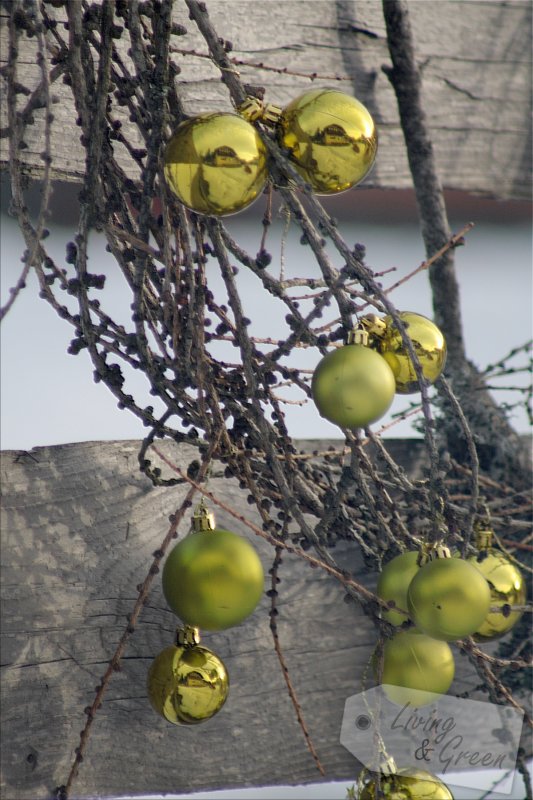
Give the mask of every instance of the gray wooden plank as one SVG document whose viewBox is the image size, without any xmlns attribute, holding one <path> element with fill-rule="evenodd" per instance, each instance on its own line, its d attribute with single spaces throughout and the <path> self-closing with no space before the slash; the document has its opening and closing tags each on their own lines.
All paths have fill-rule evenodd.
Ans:
<svg viewBox="0 0 533 800">
<path fill-rule="evenodd" d="M 48 797 L 52 788 L 65 782 L 86 717 L 84 712 L 124 630 L 136 597 L 136 590 L 168 528 L 168 518 L 184 497 L 185 487 L 156 488 L 137 470 L 138 441 L 84 443 L 37 448 L 22 458 L 12 451 L 2 452 L 2 767 L 0 790 L 5 800 L 34 800 Z M 176 619 L 167 608 L 158 577 L 125 653 L 122 671 L 115 674 L 96 719 L 72 797 L 179 792 L 239 786 L 306 783 L 321 780 L 298 726 L 274 650 L 269 625 L 269 599 L 264 597 L 255 613 L 237 628 L 205 635 L 202 641 L 222 657 L 229 669 L 232 691 L 224 709 L 208 723 L 191 728 L 170 726 L 153 712 L 146 698 L 145 683 L 150 660 L 172 641 Z M 328 575 L 287 554 L 279 572 L 278 624 L 281 644 L 306 721 L 328 779 L 353 780 L 359 763 L 338 743 L 345 699 L 358 691 L 376 640 L 375 629 L 356 604 L 345 604 L 343 587 Z M 222 469 L 214 466 L 209 489 L 252 521 L 259 522 L 235 481 L 223 478 Z M 374 588 L 377 576 L 368 572 L 356 547 L 338 546 L 332 554 L 365 585 Z M 273 548 L 224 512 L 217 511 L 217 522 L 252 539 L 267 571 L 273 562 Z M 464 658 L 458 658 L 453 694 L 478 682 Z M 187 465 L 196 451 L 170 442 L 159 445 L 180 465 Z M 424 445 L 419 442 L 409 444 L 409 455 L 419 465 Z M 395 457 L 403 446 L 396 442 Z M 182 524 L 179 536 L 189 528 Z"/>
<path fill-rule="evenodd" d="M 423 80 L 425 103 L 441 178 L 445 186 L 505 198 L 529 198 L 531 185 L 531 4 L 525 0 L 468 2 L 460 0 L 408 0 Z M 375 115 L 381 137 L 377 164 L 364 185 L 369 187 L 404 188 L 412 186 L 394 94 L 380 67 L 389 62 L 380 2 L 376 0 L 313 0 L 293 0 L 258 3 L 253 0 L 211 0 L 207 7 L 221 36 L 234 42 L 234 57 L 297 72 L 349 77 L 338 85 L 359 97 Z M 86 167 L 70 90 L 59 79 L 51 89 L 60 101 L 53 107 L 55 117 L 52 127 L 53 172 L 56 177 L 79 181 Z M 177 53 L 172 56 L 182 70 L 177 79 L 187 112 L 192 114 L 211 109 L 231 110 L 229 98 L 211 61 Z M 243 81 L 264 86 L 270 101 L 282 105 L 310 86 L 308 78 L 238 66 Z M 35 176 L 42 172 L 44 110 L 37 110 L 25 137 L 28 148 L 21 154 L 27 168 Z M 187 36 L 172 36 L 173 47 L 206 52 L 206 47 L 193 22 L 189 21 L 185 3 L 175 2 L 174 19 L 187 27 Z M 21 40 L 18 81 L 33 89 L 39 81 L 35 39 Z M 113 115 L 122 121 L 129 136 L 140 145 L 139 135 L 133 131 L 126 110 L 114 104 Z M 138 178 L 138 173 L 119 144 L 114 146 L 117 159 L 131 177 Z M 7 25 L 1 25 L 0 62 L 7 57 Z M 5 138 L 0 140 L 0 164 L 7 164 L 8 155 Z M 127 63 L 128 36 L 123 36 L 118 45 Z M 0 126 L 6 126 L 5 98 L 0 106 Z M 61 20 L 62 9 L 47 8 Z M 27 99 L 21 94 L 19 101 L 21 108 Z M 320 84 L 332 84 L 330 79 L 320 79 Z"/>
</svg>

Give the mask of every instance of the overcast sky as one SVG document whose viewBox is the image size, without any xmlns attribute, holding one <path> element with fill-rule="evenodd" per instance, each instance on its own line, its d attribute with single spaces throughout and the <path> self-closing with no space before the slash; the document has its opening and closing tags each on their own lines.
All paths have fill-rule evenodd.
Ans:
<svg viewBox="0 0 533 800">
<path fill-rule="evenodd" d="M 2 324 L 1 351 L 1 443 L 3 449 L 20 449 L 78 441 L 142 438 L 147 431 L 136 417 L 117 408 L 115 398 L 104 385 L 93 383 L 93 368 L 86 350 L 74 357 L 65 353 L 74 333 L 37 294 L 36 280 L 31 275 L 27 286 Z M 457 250 L 457 274 L 461 289 L 464 331 L 469 359 L 481 367 L 502 357 L 513 347 L 523 344 L 531 336 L 532 304 L 531 247 L 530 226 L 523 222 L 485 221 L 481 218 L 467 237 L 466 246 Z M 416 268 L 425 257 L 417 227 L 410 223 L 398 224 L 359 222 L 354 218 L 341 220 L 340 231 L 348 242 L 363 242 L 367 248 L 367 262 L 376 272 L 394 267 L 396 271 L 383 279 L 385 287 Z M 90 271 L 107 274 L 106 291 L 100 296 L 104 307 L 113 318 L 129 323 L 131 298 L 111 256 L 106 252 L 104 236 L 92 236 L 90 251 Z M 281 336 L 285 308 L 264 305 L 264 298 L 257 293 L 257 279 L 242 267 L 237 277 L 245 308 L 249 310 L 255 336 Z M 2 292 L 4 299 L 20 273 L 23 244 L 14 219 L 1 215 Z M 312 403 L 303 406 L 286 406 L 289 430 L 295 438 L 339 438 L 339 429 L 319 416 Z M 432 316 L 431 297 L 426 273 L 421 273 L 390 295 L 397 308 Z M 299 245 L 299 231 L 291 229 L 285 257 L 287 277 L 310 276 L 317 270 L 310 250 Z M 259 227 L 253 218 L 235 216 L 228 221 L 240 243 L 253 252 L 258 250 Z M 55 225 L 46 243 L 58 264 L 64 264 L 65 243 L 73 237 L 74 230 Z M 154 403 L 142 374 L 132 373 L 131 391 L 145 404 Z M 391 421 L 391 414 L 403 410 L 414 396 L 396 398 L 388 415 L 373 426 L 375 430 Z M 299 351 L 299 367 L 314 368 L 319 357 L 315 351 Z M 396 437 L 416 435 L 408 421 L 391 428 L 385 435 Z M 525 411 L 513 413 L 513 423 L 521 433 L 529 430 Z M 274 261 L 270 269 L 276 269 L 281 221 L 272 231 Z M 211 286 L 222 285 L 215 270 L 207 276 Z M 500 399 L 515 400 L 516 395 L 498 393 Z M 456 220 L 456 231 L 469 217 Z"/>
</svg>

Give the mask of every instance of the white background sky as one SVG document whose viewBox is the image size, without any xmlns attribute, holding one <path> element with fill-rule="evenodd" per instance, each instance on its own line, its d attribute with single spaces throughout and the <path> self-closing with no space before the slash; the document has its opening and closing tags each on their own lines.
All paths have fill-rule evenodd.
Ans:
<svg viewBox="0 0 533 800">
<path fill-rule="evenodd" d="M 80 441 L 142 438 L 147 431 L 129 411 L 118 411 L 114 397 L 104 385 L 93 383 L 93 368 L 86 350 L 76 357 L 65 353 L 74 331 L 39 297 L 35 278 L 31 275 L 27 286 L 2 324 L 1 349 L 1 445 L 3 449 L 29 449 L 34 446 Z M 457 250 L 457 274 L 461 289 L 464 331 L 469 359 L 481 367 L 504 356 L 512 347 L 525 343 L 532 333 L 531 233 L 529 225 L 479 220 L 467 238 L 466 246 Z M 377 271 L 395 267 L 396 271 L 382 280 L 386 287 L 418 266 L 424 258 L 423 246 L 415 224 L 358 224 L 355 218 L 341 221 L 340 230 L 348 243 L 363 242 L 367 247 L 367 264 Z M 130 296 L 112 257 L 105 250 L 104 237 L 94 235 L 90 250 L 90 270 L 107 275 L 106 289 L 101 295 L 103 306 L 113 317 L 128 324 Z M 241 267 L 238 279 L 244 306 L 253 321 L 253 333 L 259 336 L 280 336 L 286 308 L 277 303 L 266 307 L 255 276 Z M 1 216 L 2 291 L 4 299 L 20 273 L 23 244 L 14 220 Z M 297 438 L 339 438 L 339 429 L 319 416 L 311 402 L 304 407 L 286 406 L 290 434 Z M 426 273 L 421 273 L 390 295 L 399 310 L 412 310 L 432 317 L 431 297 Z M 286 277 L 315 275 L 318 269 L 309 249 L 299 246 L 299 232 L 292 228 L 286 252 Z M 252 252 L 257 252 L 260 232 L 257 222 L 235 216 L 229 220 L 237 240 Z M 65 245 L 75 231 L 55 226 L 46 244 L 59 265 L 64 265 Z M 141 398 L 140 403 L 156 405 L 141 374 L 133 373 L 132 393 Z M 397 397 L 388 415 L 373 426 L 375 430 L 391 420 L 391 414 L 405 409 L 411 397 Z M 415 435 L 409 422 L 403 422 L 384 434 L 395 437 Z M 272 231 L 273 270 L 279 257 L 280 221 Z M 300 350 L 299 366 L 315 367 L 319 354 Z M 512 414 L 513 423 L 520 432 L 528 431 L 525 411 Z M 212 286 L 222 285 L 215 269 L 208 277 Z M 454 221 L 456 230 L 468 221 L 468 216 Z M 62 293 L 61 302 L 73 301 Z M 501 382 L 511 384 L 508 377 Z"/>
</svg>

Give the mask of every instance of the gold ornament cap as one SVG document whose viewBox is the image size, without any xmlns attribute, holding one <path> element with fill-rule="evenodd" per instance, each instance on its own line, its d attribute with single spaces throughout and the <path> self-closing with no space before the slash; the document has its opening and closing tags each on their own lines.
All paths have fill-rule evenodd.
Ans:
<svg viewBox="0 0 533 800">
<path fill-rule="evenodd" d="M 195 532 L 214 531 L 216 526 L 215 517 L 213 513 L 207 507 L 203 499 L 198 506 L 197 506 L 191 519 L 192 523 L 192 531 Z"/>
<path fill-rule="evenodd" d="M 383 319 L 374 314 L 368 314 L 361 318 L 360 324 L 372 335 L 382 338 L 386 333 L 388 329 L 386 324 Z"/>
<path fill-rule="evenodd" d="M 253 122 L 258 121 L 270 127 L 274 127 L 278 123 L 282 113 L 282 108 L 273 104 L 265 103 L 257 97 L 248 96 L 244 102 L 237 107 L 238 113 L 249 122 Z"/>
<path fill-rule="evenodd" d="M 489 523 L 485 521 L 483 522 L 478 522 L 474 527 L 476 536 L 475 540 L 476 548 L 480 551 L 486 551 L 491 549 L 494 532 Z"/>
<path fill-rule="evenodd" d="M 197 646 L 200 642 L 200 632 L 198 627 L 186 625 L 183 628 L 179 627 L 176 630 L 176 646 L 182 647 Z"/>
</svg>

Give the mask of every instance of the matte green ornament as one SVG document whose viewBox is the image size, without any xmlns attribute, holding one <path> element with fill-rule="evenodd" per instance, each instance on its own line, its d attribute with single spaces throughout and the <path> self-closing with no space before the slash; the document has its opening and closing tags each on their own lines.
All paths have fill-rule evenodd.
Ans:
<svg viewBox="0 0 533 800">
<path fill-rule="evenodd" d="M 454 678 L 455 666 L 452 651 L 446 642 L 433 639 L 417 630 L 411 629 L 397 632 L 391 639 L 387 639 L 384 645 L 384 653 L 382 683 L 386 686 L 385 691 L 390 700 L 400 705 L 408 703 L 416 707 L 428 704 L 447 692 Z"/>
<path fill-rule="evenodd" d="M 418 561 L 419 551 L 408 551 L 397 556 L 384 566 L 378 580 L 376 593 L 384 602 L 393 601 L 397 607 L 407 612 L 407 592 L 410 582 L 419 569 Z M 382 618 L 394 625 L 399 625 L 408 620 L 408 616 L 392 609 L 388 611 L 382 611 Z"/>
<path fill-rule="evenodd" d="M 245 538 L 227 530 L 217 528 L 190 533 L 176 545 L 170 553 L 164 565 L 162 577 L 163 591 L 168 604 L 177 616 L 186 623 L 210 631 L 222 630 L 239 624 L 253 612 L 263 594 L 264 586 L 264 574 L 261 562 L 254 548 Z"/>
<path fill-rule="evenodd" d="M 470 562 L 457 558 L 444 557 L 432 559 L 419 570 L 410 583 L 407 594 L 408 610 L 412 620 L 419 629 L 429 636 L 439 640 L 450 641 L 461 639 L 476 632 L 485 619 L 489 611 L 491 599 L 489 585 L 481 573 Z"/>
<path fill-rule="evenodd" d="M 349 428 L 358 428 L 365 427 L 381 418 L 389 408 L 394 398 L 395 390 L 394 375 L 386 362 L 378 353 L 361 343 L 357 342 L 340 347 L 322 358 L 314 372 L 311 387 L 313 399 L 321 416 L 342 427 Z"/>
</svg>

